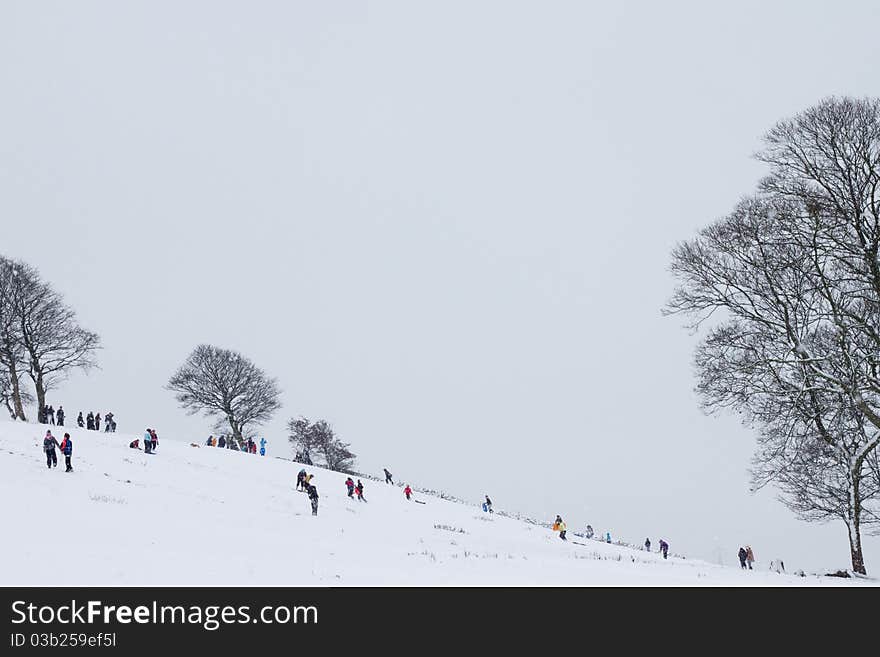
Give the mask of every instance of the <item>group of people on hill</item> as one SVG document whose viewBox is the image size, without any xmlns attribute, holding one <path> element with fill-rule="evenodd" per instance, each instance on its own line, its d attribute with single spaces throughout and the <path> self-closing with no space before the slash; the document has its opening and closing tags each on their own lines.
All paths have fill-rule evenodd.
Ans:
<svg viewBox="0 0 880 657">
<path fill-rule="evenodd" d="M 314 475 L 307 473 L 306 468 L 301 468 L 297 474 L 296 483 L 296 490 L 302 492 L 306 492 L 311 503 L 312 515 L 317 515 L 318 509 L 318 495 L 316 486 L 312 482 Z M 364 485 L 359 477 L 356 481 L 349 475 L 344 482 L 347 492 L 347 497 L 366 503 L 367 501 L 364 495 Z M 404 494 L 407 500 L 411 500 L 413 496 L 413 490 L 408 483 L 404 488 Z M 385 475 L 385 483 L 393 485 L 393 476 L 388 470 L 383 468 Z"/>
<path fill-rule="evenodd" d="M 567 540 L 566 533 L 567 530 L 566 525 L 561 516 L 557 514 L 556 518 L 551 527 L 554 532 L 559 532 L 559 538 L 563 540 Z M 664 560 L 668 558 L 668 553 L 669 545 L 662 537 L 659 541 L 659 551 L 663 556 Z M 591 525 L 588 524 L 584 533 L 585 538 L 590 539 L 594 538 L 595 532 Z M 612 541 L 610 531 L 607 531 L 604 537 L 598 539 L 610 544 Z M 644 545 L 646 551 L 651 552 L 651 542 L 649 538 L 646 538 Z M 487 502 L 491 507 L 491 503 L 487 497 Z M 484 504 L 484 511 L 487 504 Z"/>
<path fill-rule="evenodd" d="M 66 468 L 65 472 L 72 472 L 72 466 L 71 462 L 73 446 L 69 433 L 65 433 L 60 444 L 50 430 L 47 430 L 43 443 L 43 449 L 46 455 L 47 461 L 47 468 L 50 469 L 57 466 L 57 460 L 56 447 L 60 450 L 65 457 Z"/>
<path fill-rule="evenodd" d="M 250 439 L 237 441 L 231 436 L 222 435 L 215 438 L 212 434 L 205 442 L 205 446 L 223 448 L 253 454 L 258 453 L 257 444 L 251 437 Z M 265 438 L 261 438 L 259 442 L 259 454 L 265 457 L 267 440 Z"/>
<path fill-rule="evenodd" d="M 356 484 L 350 476 L 345 480 L 345 485 L 347 489 L 347 496 L 353 499 L 354 495 L 356 494 L 359 501 L 367 502 L 363 495 L 364 486 L 360 479 L 358 479 Z"/>
<path fill-rule="evenodd" d="M 591 539 L 594 538 L 595 534 L 594 530 L 591 525 L 587 524 L 584 534 L 585 538 Z M 610 544 L 612 541 L 610 531 L 606 531 L 606 535 L 596 540 L 604 540 L 605 542 Z"/>
<path fill-rule="evenodd" d="M 357 492 L 359 500 L 366 501 L 363 497 L 363 485 L 359 478 L 356 486 L 350 476 L 345 482 L 348 489 L 348 497 L 353 498 L 353 493 Z M 394 485 L 392 473 L 387 468 L 383 468 L 386 484 Z M 403 491 L 405 496 L 408 501 L 412 500 L 413 490 L 409 484 L 406 484 Z"/>
<path fill-rule="evenodd" d="M 93 413 L 90 411 L 84 419 L 82 412 L 80 411 L 77 418 L 77 425 L 81 428 L 85 428 L 88 430 L 100 431 L 102 418 L 99 412 Z M 116 425 L 113 412 L 107 412 L 103 419 L 105 425 L 104 432 L 116 432 Z M 59 406 L 59 411 L 62 409 Z"/>
<path fill-rule="evenodd" d="M 738 551 L 738 558 L 742 569 L 747 569 L 752 570 L 755 559 L 754 553 L 750 545 L 746 545 L 745 547 L 740 547 Z"/>
<path fill-rule="evenodd" d="M 662 553 L 664 559 L 667 559 L 669 545 L 662 537 L 659 541 L 659 552 Z M 651 542 L 649 538 L 646 538 L 644 545 L 646 551 L 651 552 Z"/>
<path fill-rule="evenodd" d="M 158 437 L 155 429 L 147 428 L 146 427 L 143 441 L 144 443 L 143 447 L 144 452 L 148 454 L 155 453 L 158 445 Z M 136 439 L 130 442 L 129 447 L 135 449 L 140 449 L 139 439 Z"/>
<path fill-rule="evenodd" d="M 297 473 L 296 490 L 307 493 L 312 509 L 312 515 L 315 516 L 318 514 L 318 501 L 319 497 L 316 486 L 311 483 L 314 476 L 313 474 L 308 474 L 304 468 Z"/>
<path fill-rule="evenodd" d="M 65 412 L 60 404 L 57 412 L 52 405 L 44 405 L 38 414 L 38 422 L 44 424 L 50 424 L 58 426 L 64 426 Z"/>
</svg>

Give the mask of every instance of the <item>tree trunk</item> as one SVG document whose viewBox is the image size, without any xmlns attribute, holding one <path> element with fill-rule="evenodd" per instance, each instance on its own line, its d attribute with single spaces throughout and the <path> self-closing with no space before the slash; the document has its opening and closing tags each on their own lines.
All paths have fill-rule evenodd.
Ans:
<svg viewBox="0 0 880 657">
<path fill-rule="evenodd" d="M 13 412 L 16 418 L 26 422 L 27 421 L 22 404 L 21 397 L 20 385 L 18 377 L 18 372 L 13 361 L 8 367 L 11 378 L 12 386 L 12 392 Z"/>
<path fill-rule="evenodd" d="M 851 520 L 847 523 L 848 527 L 852 566 L 854 572 L 866 575 L 866 572 L 862 550 L 860 531 L 860 517 L 862 509 L 860 494 L 860 481 L 861 459 L 857 466 L 853 467 L 851 493 Z"/>
<path fill-rule="evenodd" d="M 36 376 L 32 376 L 35 386 L 37 400 L 38 418 L 43 418 L 43 422 L 48 422 L 48 418 L 44 418 L 43 410 L 45 407 L 45 401 L 46 393 L 43 382 L 42 374 L 38 372 Z"/>
<path fill-rule="evenodd" d="M 234 417 L 231 413 L 227 413 L 228 421 L 234 437 L 237 443 L 241 446 L 242 440 L 241 427 Z"/>
</svg>

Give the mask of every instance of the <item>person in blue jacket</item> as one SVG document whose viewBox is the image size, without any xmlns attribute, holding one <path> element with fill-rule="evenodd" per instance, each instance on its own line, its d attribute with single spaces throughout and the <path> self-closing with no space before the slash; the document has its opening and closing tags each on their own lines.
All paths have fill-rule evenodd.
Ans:
<svg viewBox="0 0 880 657">
<path fill-rule="evenodd" d="M 144 435 L 144 451 L 148 454 L 152 453 L 152 435 L 150 429 L 151 428 L 147 428 Z"/>
<path fill-rule="evenodd" d="M 260 454 L 261 456 L 265 456 L 266 451 L 265 450 L 265 446 L 267 442 L 263 436 L 260 441 Z"/>
<path fill-rule="evenodd" d="M 70 437 L 69 433 L 65 433 L 62 441 L 60 445 L 61 451 L 65 456 L 65 460 L 66 468 L 65 472 L 71 472 L 72 470 L 71 460 L 72 452 L 72 441 Z"/>
<path fill-rule="evenodd" d="M 611 537 L 610 532 L 606 532 L 606 543 L 611 543 Z"/>
</svg>

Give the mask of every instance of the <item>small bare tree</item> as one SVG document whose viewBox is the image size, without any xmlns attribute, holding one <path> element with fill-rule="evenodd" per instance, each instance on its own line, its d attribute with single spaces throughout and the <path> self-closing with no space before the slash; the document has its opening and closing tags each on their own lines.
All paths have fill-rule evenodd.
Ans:
<svg viewBox="0 0 880 657">
<path fill-rule="evenodd" d="M 198 345 L 170 379 L 166 388 L 175 393 L 175 398 L 191 415 L 200 412 L 209 417 L 216 416 L 215 430 L 228 425 L 235 440 L 240 444 L 243 438 L 249 436 L 248 428 L 267 422 L 281 405 L 279 400 L 280 392 L 276 380 L 268 377 L 247 358 L 236 352 L 209 345 Z"/>
<path fill-rule="evenodd" d="M 22 351 L 27 364 L 27 375 L 33 380 L 39 418 L 46 401 L 46 393 L 66 377 L 72 369 L 89 369 L 95 367 L 94 352 L 100 348 L 100 339 L 96 334 L 80 327 L 74 310 L 66 305 L 61 295 L 42 279 L 34 268 L 23 262 L 5 260 L 0 267 L 5 273 L 0 275 L 6 308 L 15 324 L 14 328 L 0 329 L 3 343 L 3 364 L 9 370 L 13 387 L 13 404 L 19 417 L 24 418 L 20 411 L 21 391 L 16 391 L 18 368 L 16 364 Z"/>
<path fill-rule="evenodd" d="M 347 472 L 354 466 L 356 455 L 350 451 L 350 445 L 342 442 L 337 438 L 331 426 L 326 421 L 321 420 L 311 423 L 304 417 L 289 420 L 288 427 L 290 432 L 289 439 L 297 451 L 307 462 L 311 462 L 312 454 L 320 455 L 324 461 L 325 467 L 333 471 Z"/>
</svg>

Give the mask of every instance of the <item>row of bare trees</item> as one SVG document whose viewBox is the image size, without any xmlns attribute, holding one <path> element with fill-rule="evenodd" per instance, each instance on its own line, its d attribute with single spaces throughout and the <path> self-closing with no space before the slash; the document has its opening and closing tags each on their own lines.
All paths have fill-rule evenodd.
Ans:
<svg viewBox="0 0 880 657">
<path fill-rule="evenodd" d="M 171 378 L 166 387 L 173 392 L 178 403 L 191 414 L 201 413 L 215 419 L 215 430 L 221 430 L 228 427 L 233 437 L 239 444 L 245 439 L 253 436 L 256 427 L 267 422 L 281 406 L 280 399 L 281 392 L 277 380 L 271 377 L 240 353 L 210 345 L 198 345 Z M 311 456 L 322 457 L 324 466 L 335 471 L 347 470 L 354 466 L 355 455 L 349 449 L 350 445 L 341 442 L 324 419 L 313 423 L 301 418 L 289 421 L 290 439 L 303 459 L 311 463 Z"/>
<path fill-rule="evenodd" d="M 711 224 L 673 250 L 671 270 L 679 283 L 664 312 L 688 317 L 688 326 L 695 331 L 704 326 L 708 329 L 696 350 L 697 390 L 706 411 L 734 410 L 759 436 L 751 474 L 755 486 L 776 485 L 784 503 L 804 520 L 842 519 L 848 530 L 852 570 L 866 573 L 861 543 L 862 532 L 880 524 L 880 276 L 880 99 L 831 98 L 771 128 L 757 157 L 770 171 L 752 195 L 742 200 L 729 215 Z"/>
<path fill-rule="evenodd" d="M 96 366 L 95 353 L 100 347 L 100 336 L 81 327 L 78 322 L 74 310 L 65 303 L 63 298 L 48 282 L 44 281 L 34 267 L 24 262 L 0 256 L 0 399 L 13 419 L 27 421 L 25 406 L 36 401 L 38 419 L 46 403 L 46 394 L 75 369 L 86 370 Z M 28 378 L 33 386 L 33 395 L 26 385 Z"/>
</svg>

